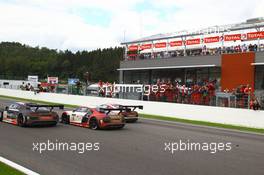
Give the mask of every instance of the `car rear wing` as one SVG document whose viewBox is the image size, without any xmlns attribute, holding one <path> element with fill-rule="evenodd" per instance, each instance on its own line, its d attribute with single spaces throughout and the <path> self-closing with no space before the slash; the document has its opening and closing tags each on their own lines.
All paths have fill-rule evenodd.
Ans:
<svg viewBox="0 0 264 175">
<path fill-rule="evenodd" d="M 40 108 L 43 107 L 50 108 L 50 112 L 51 111 L 55 108 L 64 109 L 64 105 L 59 105 L 61 104 L 56 105 L 58 104 L 54 105 L 45 105 L 39 104 L 41 105 L 37 104 L 27 104 L 28 107 L 36 107 L 35 111 L 36 111 Z"/>
<path fill-rule="evenodd" d="M 120 111 L 121 112 L 125 110 L 124 108 L 114 108 L 116 109 L 112 108 L 114 109 L 104 108 L 99 108 L 99 111 L 107 114 L 107 116 L 110 112 L 115 111 Z"/>
<path fill-rule="evenodd" d="M 134 108 L 131 110 L 135 111 L 137 108 L 143 110 L 143 106 L 141 105 L 135 106 L 137 105 L 120 105 L 120 109 L 121 108 L 129 109 Z"/>
</svg>

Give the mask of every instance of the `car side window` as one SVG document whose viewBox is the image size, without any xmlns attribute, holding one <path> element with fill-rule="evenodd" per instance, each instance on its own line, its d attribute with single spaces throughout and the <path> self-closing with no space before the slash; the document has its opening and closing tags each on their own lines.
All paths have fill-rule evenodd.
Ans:
<svg viewBox="0 0 264 175">
<path fill-rule="evenodd" d="M 76 112 L 87 112 L 88 108 L 84 107 L 80 107 L 76 109 Z"/>
<path fill-rule="evenodd" d="M 19 105 L 15 104 L 11 104 L 9 107 L 10 110 L 15 110 L 19 109 Z"/>
<path fill-rule="evenodd" d="M 87 111 L 87 115 L 91 115 L 93 113 L 89 108 Z"/>
<path fill-rule="evenodd" d="M 108 108 L 108 106 L 104 104 L 99 107 L 101 108 Z"/>
</svg>

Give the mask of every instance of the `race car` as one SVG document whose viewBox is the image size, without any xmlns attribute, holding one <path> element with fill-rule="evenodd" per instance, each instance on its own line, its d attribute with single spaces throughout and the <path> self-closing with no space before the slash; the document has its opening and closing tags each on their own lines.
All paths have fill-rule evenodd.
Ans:
<svg viewBox="0 0 264 175">
<path fill-rule="evenodd" d="M 138 119 L 138 112 L 134 110 L 138 109 L 136 108 L 143 109 L 143 106 L 131 106 L 116 104 L 103 104 L 99 106 L 99 108 L 103 108 L 112 109 L 122 108 L 124 110 L 120 114 L 124 116 L 126 122 L 136 122 Z"/>
<path fill-rule="evenodd" d="M 68 124 L 76 125 L 77 126 L 86 127 L 94 130 L 99 129 L 115 128 L 120 129 L 124 127 L 125 125 L 125 120 L 123 116 L 118 114 L 123 110 L 124 109 L 120 108 L 113 109 L 99 108 L 79 107 L 72 111 L 66 111 L 62 113 L 61 119 L 61 123 Z M 113 111 L 118 111 L 119 113 L 113 113 Z"/>
<path fill-rule="evenodd" d="M 51 125 L 55 126 L 58 122 L 59 121 L 59 117 L 57 113 L 52 110 L 55 108 L 63 109 L 65 107 L 62 105 L 45 105 L 33 103 L 29 103 L 17 102 L 15 103 L 14 103 L 9 106 L 5 107 L 5 109 L 0 111 L 0 121 L 4 122 L 9 123 L 23 127 L 25 126 L 40 125 Z"/>
</svg>

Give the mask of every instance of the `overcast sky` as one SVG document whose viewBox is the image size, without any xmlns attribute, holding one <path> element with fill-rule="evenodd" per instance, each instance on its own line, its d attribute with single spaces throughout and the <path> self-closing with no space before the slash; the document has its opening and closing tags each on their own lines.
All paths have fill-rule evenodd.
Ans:
<svg viewBox="0 0 264 175">
<path fill-rule="evenodd" d="M 61 50 L 69 49 L 73 51 L 80 50 L 90 50 L 114 46 L 119 46 L 120 42 L 132 40 L 151 35 L 161 33 L 173 32 L 185 29 L 192 29 L 209 26 L 242 22 L 249 18 L 258 17 L 264 17 L 264 0 L 165 0 L 0 0 L 0 41 L 16 41 L 27 45 L 45 47 Z"/>
</svg>

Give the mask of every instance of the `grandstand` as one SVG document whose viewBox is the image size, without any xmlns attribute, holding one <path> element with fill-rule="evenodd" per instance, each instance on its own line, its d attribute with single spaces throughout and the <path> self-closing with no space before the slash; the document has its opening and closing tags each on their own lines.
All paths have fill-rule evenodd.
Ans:
<svg viewBox="0 0 264 175">
<path fill-rule="evenodd" d="M 212 81 L 217 79 L 218 89 L 222 91 L 227 89 L 231 90 L 242 84 L 245 85 L 249 84 L 254 90 L 260 91 L 264 89 L 264 18 L 254 18 L 241 23 L 228 25 L 214 26 L 202 29 L 190 31 L 186 30 L 172 33 L 163 34 L 159 34 L 131 41 L 120 43 L 125 47 L 124 60 L 120 61 L 119 76 L 119 82 L 129 84 L 134 83 L 151 84 L 155 83 L 159 79 L 168 79 L 179 82 L 182 84 L 196 84 L 204 80 Z"/>
</svg>

